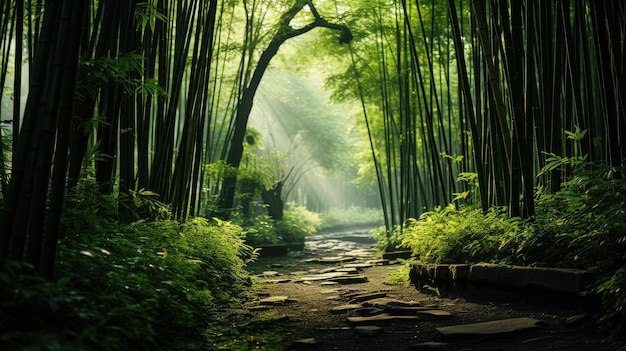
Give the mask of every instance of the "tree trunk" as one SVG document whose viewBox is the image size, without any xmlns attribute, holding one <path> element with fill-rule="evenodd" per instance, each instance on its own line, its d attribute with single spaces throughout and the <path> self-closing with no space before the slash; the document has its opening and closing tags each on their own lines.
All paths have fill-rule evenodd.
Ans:
<svg viewBox="0 0 626 351">
<path fill-rule="evenodd" d="M 283 182 L 279 180 L 272 188 L 263 190 L 261 195 L 264 203 L 268 205 L 268 216 L 273 219 L 279 221 L 283 219 L 284 215 L 284 202 L 282 198 L 282 194 Z"/>
</svg>

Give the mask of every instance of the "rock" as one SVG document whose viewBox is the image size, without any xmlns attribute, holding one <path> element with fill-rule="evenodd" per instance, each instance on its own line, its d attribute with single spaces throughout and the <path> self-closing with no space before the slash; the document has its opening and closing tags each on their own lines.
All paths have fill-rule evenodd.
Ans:
<svg viewBox="0 0 626 351">
<path fill-rule="evenodd" d="M 350 273 L 342 272 L 329 272 L 325 273 L 312 275 L 307 275 L 300 278 L 300 280 L 305 281 L 311 281 L 328 280 L 330 279 L 348 275 Z"/>
<path fill-rule="evenodd" d="M 321 282 L 320 285 L 324 286 L 328 286 L 339 285 L 339 283 L 332 281 L 324 281 L 326 282 Z"/>
<path fill-rule="evenodd" d="M 265 282 L 270 283 L 276 283 L 274 284 L 283 283 L 287 283 L 293 281 L 290 279 L 271 279 L 273 280 L 268 280 Z"/>
<path fill-rule="evenodd" d="M 344 264 L 343 267 L 352 268 L 358 268 L 356 269 L 365 268 L 369 268 L 375 266 L 375 264 L 371 263 L 367 262 L 369 263 L 354 263 Z"/>
<path fill-rule="evenodd" d="M 476 335 L 491 335 L 515 332 L 538 327 L 542 322 L 535 319 L 524 317 L 516 318 L 492 321 L 479 323 L 458 325 L 449 326 L 436 328 L 437 331 L 445 336 Z"/>
<path fill-rule="evenodd" d="M 445 351 L 450 350 L 449 345 L 450 344 L 438 342 L 425 342 L 423 343 L 417 344 L 409 347 L 407 350 L 425 351 L 432 350 L 441 351 Z"/>
<path fill-rule="evenodd" d="M 453 264 L 449 266 L 451 277 L 454 281 L 464 281 L 468 279 L 470 269 L 470 265 L 466 264 Z"/>
<path fill-rule="evenodd" d="M 382 258 L 385 259 L 389 260 L 404 259 L 404 260 L 409 259 L 412 255 L 412 251 L 396 251 L 394 252 L 387 252 L 383 253 Z"/>
<path fill-rule="evenodd" d="M 355 284 L 368 282 L 367 277 L 358 275 L 352 275 L 348 276 L 343 276 L 330 279 L 328 280 L 334 282 L 341 284 Z"/>
<path fill-rule="evenodd" d="M 258 304 L 265 305 L 273 305 L 297 302 L 296 300 L 291 299 L 290 300 L 288 296 L 272 296 L 260 300 Z"/>
<path fill-rule="evenodd" d="M 354 311 L 354 313 L 358 316 L 370 316 L 377 315 L 383 313 L 384 313 L 384 311 L 380 309 L 372 307 L 363 307 Z"/>
<path fill-rule="evenodd" d="M 280 276 L 281 274 L 279 272 L 275 271 L 266 271 L 258 275 L 260 277 L 271 277 Z"/>
<path fill-rule="evenodd" d="M 445 319 L 452 317 L 452 314 L 449 312 L 441 310 L 425 310 L 421 311 L 417 310 L 419 311 L 414 311 L 415 315 L 417 315 L 421 320 L 430 321 Z"/>
<path fill-rule="evenodd" d="M 391 263 L 392 262 L 388 259 L 379 259 L 377 260 L 371 260 L 367 262 L 370 264 L 372 264 L 372 266 L 379 266 L 390 265 Z"/>
<path fill-rule="evenodd" d="M 287 350 L 307 350 L 315 348 L 318 344 L 316 339 L 314 338 L 304 338 L 306 339 L 301 339 L 293 341 L 293 342 L 289 347 Z"/>
<path fill-rule="evenodd" d="M 259 305 L 257 306 L 253 306 L 249 308 L 249 310 L 254 311 L 264 311 L 269 309 L 271 308 L 267 305 Z"/>
<path fill-rule="evenodd" d="M 372 326 L 366 325 L 368 326 L 358 326 L 354 328 L 355 332 L 362 335 L 373 336 L 379 335 L 383 333 L 384 332 L 383 328 L 382 328 L 378 326 Z"/>
<path fill-rule="evenodd" d="M 358 274 L 358 269 L 353 267 L 345 267 L 343 268 L 339 268 L 335 270 L 338 272 L 342 272 L 350 274 Z"/>
<path fill-rule="evenodd" d="M 377 315 L 366 317 L 348 317 L 348 321 L 353 324 L 364 324 L 380 322 L 397 321 L 408 321 L 415 320 L 419 317 L 415 316 L 411 316 L 391 315 L 387 313 L 383 313 Z"/>
<path fill-rule="evenodd" d="M 323 290 L 319 293 L 322 294 L 337 294 L 341 292 L 341 289 L 330 289 L 328 290 Z"/>
<path fill-rule="evenodd" d="M 329 310 L 329 313 L 334 314 L 341 314 L 354 310 L 361 308 L 363 306 L 360 304 L 348 304 L 346 305 L 342 305 L 334 307 Z"/>
<path fill-rule="evenodd" d="M 567 326 L 573 326 L 585 323 L 586 322 L 590 319 L 589 315 L 585 313 L 582 314 L 574 315 L 567 318 L 565 322 L 566 327 Z"/>
<path fill-rule="evenodd" d="M 355 258 L 353 257 L 346 257 L 334 256 L 332 257 L 326 257 L 318 258 L 316 262 L 323 263 L 327 263 L 336 264 L 355 260 Z"/>
<path fill-rule="evenodd" d="M 382 298 L 386 297 L 388 295 L 384 292 L 375 292 L 377 293 L 362 294 L 364 295 L 357 296 L 353 298 L 350 302 L 352 304 L 364 302 L 370 300 Z"/>
<path fill-rule="evenodd" d="M 509 266 L 481 263 L 470 266 L 468 281 L 491 285 L 519 288 L 533 288 L 545 291 L 548 291 L 577 294 L 583 291 L 587 286 L 593 282 L 594 277 L 591 272 L 576 269 L 554 268 L 535 267 Z"/>
<path fill-rule="evenodd" d="M 392 306 L 401 307 L 420 307 L 423 305 L 418 302 L 412 301 L 406 301 L 383 297 L 384 298 L 379 298 L 367 301 L 364 305 L 379 306 L 383 308 L 389 306 L 394 307 Z"/>
</svg>

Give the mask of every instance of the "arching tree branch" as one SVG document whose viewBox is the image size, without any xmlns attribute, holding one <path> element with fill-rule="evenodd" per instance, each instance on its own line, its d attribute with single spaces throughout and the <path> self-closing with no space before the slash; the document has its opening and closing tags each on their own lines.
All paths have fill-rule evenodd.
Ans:
<svg viewBox="0 0 626 351">
<path fill-rule="evenodd" d="M 291 38 L 299 36 L 319 27 L 340 31 L 339 42 L 345 45 L 353 39 L 350 31 L 345 25 L 330 23 L 319 15 L 311 0 L 296 0 L 295 4 L 280 17 L 278 24 L 278 29 L 274 37 L 262 53 L 248 85 L 244 90 L 237 108 L 234 131 L 226 161 L 231 166 L 238 168 L 243 154 L 243 141 L 248 121 L 253 105 L 253 100 L 262 78 L 271 60 L 277 53 L 281 45 Z M 224 211 L 221 215 L 227 219 L 228 213 L 233 207 L 236 185 L 236 176 L 228 176 L 223 180 L 220 199 L 220 208 Z M 303 9 L 307 4 L 314 17 L 314 21 L 300 28 L 294 28 L 289 24 Z"/>
</svg>

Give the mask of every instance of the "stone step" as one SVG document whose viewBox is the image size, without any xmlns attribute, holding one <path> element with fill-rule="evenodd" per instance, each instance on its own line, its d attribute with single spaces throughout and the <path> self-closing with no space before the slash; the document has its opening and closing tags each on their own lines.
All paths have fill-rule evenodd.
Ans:
<svg viewBox="0 0 626 351">
<path fill-rule="evenodd" d="M 528 295 L 544 295 L 559 299 L 563 295 L 563 304 L 582 304 L 581 294 L 596 280 L 594 274 L 588 271 L 576 269 L 518 266 L 503 265 L 484 263 L 470 265 L 462 264 L 412 264 L 409 275 L 414 285 L 419 288 L 427 286 L 432 290 L 436 290 L 439 295 L 446 296 L 454 295 L 458 296 L 469 295 L 491 297 L 496 296 L 502 300 L 510 300 L 522 298 Z"/>
<path fill-rule="evenodd" d="M 492 335 L 509 333 L 533 328 L 537 328 L 541 326 L 542 322 L 539 320 L 526 317 L 522 317 L 520 318 L 515 318 L 477 323 L 467 324 L 448 326 L 436 328 L 437 331 L 443 335 L 448 337 L 455 336 L 484 335 Z"/>
</svg>

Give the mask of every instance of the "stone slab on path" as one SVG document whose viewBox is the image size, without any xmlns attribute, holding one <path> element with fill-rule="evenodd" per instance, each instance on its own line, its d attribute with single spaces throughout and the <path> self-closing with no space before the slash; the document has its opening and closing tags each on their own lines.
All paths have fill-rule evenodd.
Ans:
<svg viewBox="0 0 626 351">
<path fill-rule="evenodd" d="M 519 318 L 515 318 L 491 321 L 478 323 L 457 325 L 436 328 L 437 331 L 443 335 L 448 337 L 457 336 L 466 336 L 477 335 L 482 336 L 502 334 L 521 331 L 534 328 L 538 328 L 542 322 L 539 320 L 526 317 Z"/>
<path fill-rule="evenodd" d="M 386 322 L 393 321 L 411 321 L 419 319 L 417 316 L 411 316 L 393 315 L 386 313 L 376 315 L 367 317 L 348 317 L 348 321 L 353 324 L 365 324 Z"/>
<path fill-rule="evenodd" d="M 311 275 L 306 275 L 301 277 L 300 280 L 303 281 L 312 281 L 329 280 L 331 279 L 349 275 L 349 273 L 345 272 L 328 272 L 324 273 Z"/>
<path fill-rule="evenodd" d="M 368 293 L 362 294 L 352 297 L 352 300 L 349 302 L 352 304 L 361 303 L 367 301 L 386 297 L 388 293 L 382 292 L 377 292 L 373 293 Z"/>
<path fill-rule="evenodd" d="M 335 278 L 328 279 L 329 281 L 338 283 L 343 285 L 348 284 L 355 284 L 364 283 L 368 281 L 367 277 L 365 276 L 350 274 L 351 275 L 335 277 Z"/>
<path fill-rule="evenodd" d="M 366 306 L 383 307 L 389 306 L 406 307 L 419 307 L 423 305 L 419 302 L 411 301 L 406 301 L 400 300 L 393 298 L 383 297 L 376 299 L 370 300 L 365 303 Z"/>
<path fill-rule="evenodd" d="M 342 305 L 331 308 L 329 311 L 330 314 L 342 314 L 344 313 L 362 308 L 362 304 L 348 304 L 346 305 Z"/>
<path fill-rule="evenodd" d="M 262 305 L 279 305 L 289 303 L 297 302 L 297 300 L 291 299 L 287 296 L 272 296 L 259 300 L 259 304 Z"/>
<path fill-rule="evenodd" d="M 373 336 L 379 335 L 383 333 L 384 331 L 382 327 L 376 326 L 366 325 L 364 326 L 356 326 L 354 329 L 355 332 L 362 335 Z"/>
</svg>

